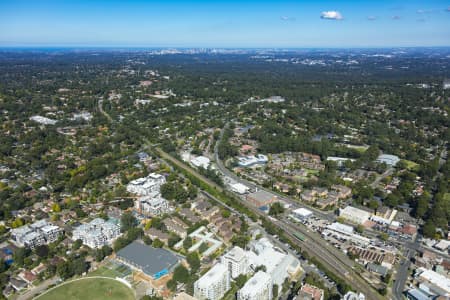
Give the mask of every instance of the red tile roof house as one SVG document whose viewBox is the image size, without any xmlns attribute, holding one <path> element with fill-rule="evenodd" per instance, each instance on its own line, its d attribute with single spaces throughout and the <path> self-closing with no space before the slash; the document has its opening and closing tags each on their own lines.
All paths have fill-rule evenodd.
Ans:
<svg viewBox="0 0 450 300">
<path fill-rule="evenodd" d="M 33 281 L 37 280 L 37 276 L 31 272 L 27 270 L 22 272 L 18 275 L 18 276 L 22 279 L 29 284 L 32 284 Z"/>
</svg>

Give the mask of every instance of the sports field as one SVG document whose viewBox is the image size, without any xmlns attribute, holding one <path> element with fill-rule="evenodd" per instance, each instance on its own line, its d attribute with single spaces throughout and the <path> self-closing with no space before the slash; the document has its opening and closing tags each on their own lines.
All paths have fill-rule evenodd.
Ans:
<svg viewBox="0 0 450 300">
<path fill-rule="evenodd" d="M 41 300 L 53 300 L 57 299 L 72 300 L 83 300 L 87 299 L 92 300 L 134 300 L 135 298 L 132 290 L 124 284 L 114 279 L 94 277 L 86 277 L 66 283 L 64 283 L 34 299 Z"/>
</svg>

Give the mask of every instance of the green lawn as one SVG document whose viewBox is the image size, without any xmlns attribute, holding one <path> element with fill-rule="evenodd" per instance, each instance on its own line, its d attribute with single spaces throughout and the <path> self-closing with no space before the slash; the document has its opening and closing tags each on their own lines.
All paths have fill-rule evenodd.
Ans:
<svg viewBox="0 0 450 300">
<path fill-rule="evenodd" d="M 86 299 L 93 300 L 133 300 L 135 299 L 133 291 L 124 284 L 112 279 L 96 278 L 91 278 L 87 277 L 80 280 L 71 282 L 64 284 L 64 283 L 45 294 L 36 298 L 38 300 L 52 300 L 56 299 L 73 300 L 82 300 Z"/>
<path fill-rule="evenodd" d="M 406 164 L 406 166 L 408 170 L 417 170 L 419 166 L 418 164 L 412 161 L 408 160 L 401 160 L 404 161 Z"/>
</svg>

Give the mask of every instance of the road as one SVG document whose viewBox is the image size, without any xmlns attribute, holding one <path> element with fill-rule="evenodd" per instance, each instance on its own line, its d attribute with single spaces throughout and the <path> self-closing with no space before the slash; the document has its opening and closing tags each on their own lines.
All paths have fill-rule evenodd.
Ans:
<svg viewBox="0 0 450 300">
<path fill-rule="evenodd" d="M 394 169 L 393 167 L 389 167 L 383 174 L 379 175 L 377 175 L 376 179 L 369 185 L 373 188 L 376 188 L 382 179 L 393 174 Z"/>
<path fill-rule="evenodd" d="M 109 122 L 112 122 L 113 121 L 110 115 L 103 110 L 103 99 L 99 99 L 98 104 L 99 111 L 107 118 Z"/>
<path fill-rule="evenodd" d="M 27 300 L 32 299 L 37 295 L 46 290 L 50 286 L 56 284 L 60 278 L 54 277 L 53 278 L 44 281 L 30 290 L 29 290 L 22 294 L 17 297 L 16 300 Z"/>
<path fill-rule="evenodd" d="M 393 291 L 394 297 L 398 300 L 404 299 L 403 293 L 405 286 L 409 273 L 409 268 L 411 263 L 410 259 L 415 256 L 415 251 L 409 248 L 405 248 L 404 254 L 405 258 L 401 262 L 396 274 L 395 281 L 393 287 Z M 418 241 L 417 242 L 417 235 L 415 239 L 411 244 L 414 244 L 417 248 L 421 246 Z"/>
</svg>

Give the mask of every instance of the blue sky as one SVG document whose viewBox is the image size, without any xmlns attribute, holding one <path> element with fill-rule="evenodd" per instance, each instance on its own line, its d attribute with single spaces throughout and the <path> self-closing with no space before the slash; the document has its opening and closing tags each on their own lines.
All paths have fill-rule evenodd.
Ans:
<svg viewBox="0 0 450 300">
<path fill-rule="evenodd" d="M 351 1 L 340 0 L 284 1 L 237 1 L 233 0 L 221 1 L 189 1 L 87 0 L 83 1 L 51 0 L 0 0 L 0 46 L 131 46 L 164 47 L 378 47 L 401 46 L 450 46 L 450 1 L 434 0 L 385 0 L 371 1 L 367 0 Z"/>
</svg>

